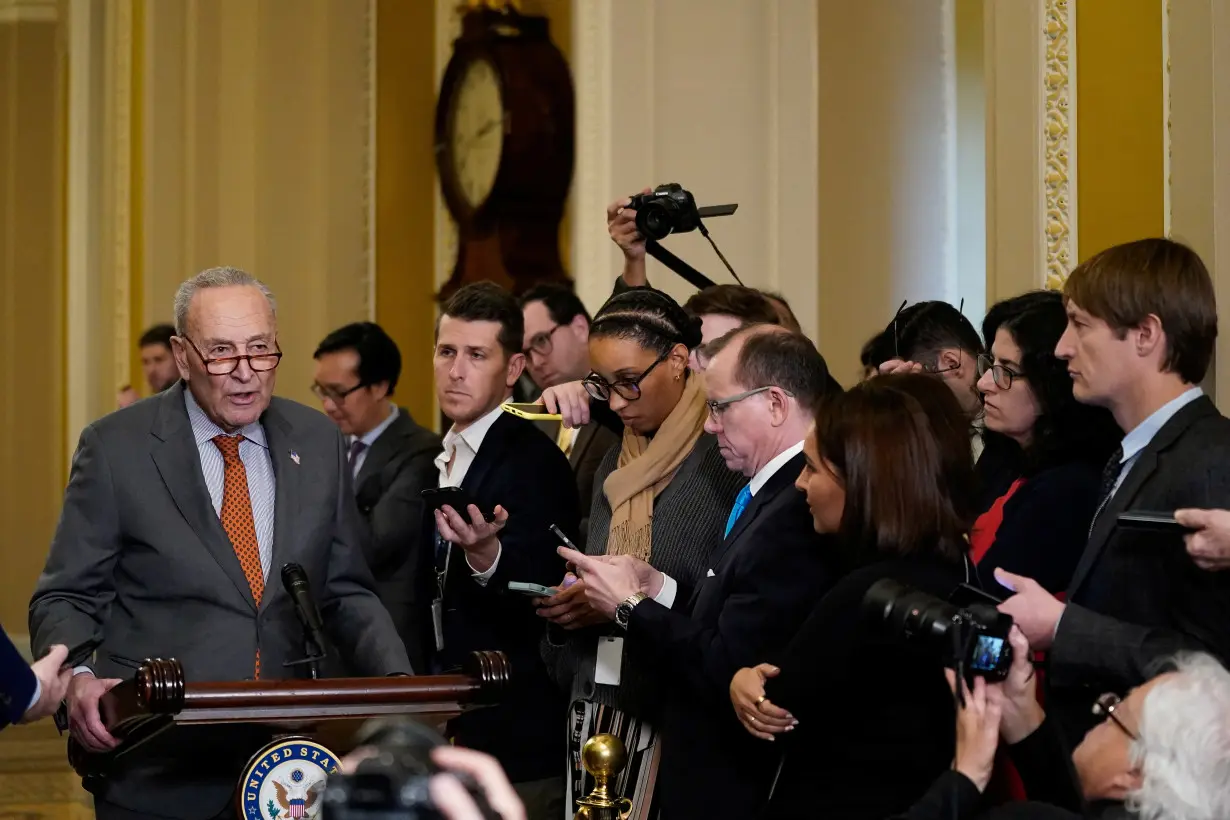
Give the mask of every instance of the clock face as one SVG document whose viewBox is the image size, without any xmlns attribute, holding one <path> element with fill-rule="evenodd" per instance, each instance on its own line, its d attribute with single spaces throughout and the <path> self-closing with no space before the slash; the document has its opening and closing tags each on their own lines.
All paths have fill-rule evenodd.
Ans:
<svg viewBox="0 0 1230 820">
<path fill-rule="evenodd" d="M 470 208 L 476 208 L 486 201 L 494 186 L 499 169 L 504 137 L 504 109 L 499 80 L 493 65 L 487 59 L 475 59 L 469 63 L 455 93 L 450 114 L 449 133 L 454 178 L 461 194 Z"/>
</svg>

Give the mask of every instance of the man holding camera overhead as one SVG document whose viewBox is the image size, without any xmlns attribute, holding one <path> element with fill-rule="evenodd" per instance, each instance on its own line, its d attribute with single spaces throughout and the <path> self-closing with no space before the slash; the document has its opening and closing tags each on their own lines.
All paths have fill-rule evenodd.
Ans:
<svg viewBox="0 0 1230 820">
<path fill-rule="evenodd" d="M 436 653 L 435 669 L 442 671 L 462 664 L 472 650 L 503 650 L 514 671 L 510 688 L 498 706 L 467 713 L 450 722 L 447 732 L 457 744 L 489 753 L 502 763 L 532 819 L 563 816 L 565 733 L 543 729 L 562 725 L 567 702 L 547 674 L 537 648 L 545 627 L 535 614 L 530 596 L 509 589 L 510 582 L 553 586 L 564 573 L 564 564 L 555 551 L 558 540 L 549 528 L 554 523 L 572 539 L 578 531 L 577 487 L 565 454 L 531 422 L 501 411 L 524 367 L 522 312 L 511 295 L 490 282 L 465 285 L 447 302 L 437 326 L 433 369 L 441 411 L 453 422 L 436 462 L 440 488 L 460 488 L 461 492 L 426 494 L 434 499 L 428 543 L 435 543 L 433 564 L 419 572 L 430 588 Z M 467 505 L 457 510 L 448 501 Z"/>
</svg>

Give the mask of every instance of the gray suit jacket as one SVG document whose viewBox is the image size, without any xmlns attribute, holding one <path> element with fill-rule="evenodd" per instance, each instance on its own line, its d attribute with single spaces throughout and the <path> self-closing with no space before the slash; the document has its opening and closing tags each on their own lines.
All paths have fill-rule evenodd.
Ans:
<svg viewBox="0 0 1230 820">
<path fill-rule="evenodd" d="M 239 562 L 210 501 L 186 408 L 183 384 L 96 421 L 83 431 L 74 459 L 57 530 L 29 609 L 32 646 L 37 656 L 58 642 L 69 646 L 72 664 L 91 663 L 99 677 L 129 677 L 132 671 L 114 658 L 179 658 L 189 682 L 239 680 L 251 677 L 258 646 L 263 678 L 294 677 L 302 667 L 283 666 L 302 657 L 302 629 L 278 573 L 285 562 L 303 565 L 331 639 L 355 672 L 373 676 L 412 671 L 401 641 L 373 589 L 374 582 L 359 548 L 358 523 L 342 436 L 324 415 L 296 403 L 276 397 L 262 418 L 276 478 L 274 556 L 260 607 L 256 606 Z M 226 806 L 241 767 L 263 737 L 238 726 L 172 730 L 126 758 L 108 781 L 86 783 L 99 798 L 131 810 L 182 818 L 212 818 Z"/>
<path fill-rule="evenodd" d="M 418 425 L 405 409 L 401 408 L 397 417 L 372 445 L 355 480 L 356 498 L 364 527 L 364 550 L 380 599 L 390 613 L 415 668 L 426 669 L 429 647 L 423 645 L 421 623 L 430 622 L 431 596 L 419 594 L 425 587 L 416 576 L 423 564 L 422 550 L 431 551 L 433 545 L 424 537 L 422 489 L 437 487 L 438 471 L 433 460 L 443 451 L 441 437 Z"/>
</svg>

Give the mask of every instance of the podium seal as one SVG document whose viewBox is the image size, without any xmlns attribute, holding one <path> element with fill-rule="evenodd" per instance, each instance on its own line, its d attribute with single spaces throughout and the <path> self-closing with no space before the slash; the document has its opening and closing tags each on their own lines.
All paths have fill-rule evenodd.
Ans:
<svg viewBox="0 0 1230 820">
<path fill-rule="evenodd" d="M 237 794 L 238 810 L 242 820 L 314 820 L 319 814 L 326 780 L 328 776 L 338 771 L 338 758 L 327 748 L 306 737 L 282 738 L 266 746 L 254 755 L 245 768 Z"/>
</svg>

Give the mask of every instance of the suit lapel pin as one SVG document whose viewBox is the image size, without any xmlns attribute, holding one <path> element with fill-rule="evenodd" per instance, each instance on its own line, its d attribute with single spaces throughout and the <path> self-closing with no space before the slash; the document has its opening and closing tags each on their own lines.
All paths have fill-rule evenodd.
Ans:
<svg viewBox="0 0 1230 820">
<path fill-rule="evenodd" d="M 292 450 L 289 452 L 289 456 L 295 465 L 300 465 L 300 456 L 296 451 Z"/>
</svg>

